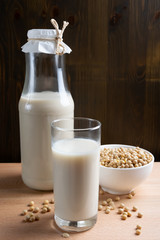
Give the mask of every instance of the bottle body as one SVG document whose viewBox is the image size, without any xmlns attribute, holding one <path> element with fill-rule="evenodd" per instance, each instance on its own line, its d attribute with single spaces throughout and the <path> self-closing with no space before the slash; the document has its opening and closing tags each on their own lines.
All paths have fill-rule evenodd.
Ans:
<svg viewBox="0 0 160 240">
<path fill-rule="evenodd" d="M 51 122 L 56 119 L 63 118 L 73 117 L 74 113 L 74 103 L 70 92 L 68 91 L 62 61 L 61 56 L 51 55 L 53 56 L 47 56 L 47 60 L 46 62 L 46 54 L 31 54 L 32 56 L 27 57 L 29 61 L 28 72 L 26 72 L 26 77 L 23 91 L 19 103 L 20 134 L 21 148 L 22 176 L 23 181 L 28 187 L 39 190 L 53 190 L 53 169 L 51 149 Z M 38 68 L 44 67 L 44 70 L 40 69 L 40 73 L 37 75 L 37 61 L 42 61 Z M 45 67 L 43 65 L 44 61 L 47 65 L 47 61 L 51 65 L 47 71 L 48 65 Z M 45 61 L 41 60 L 45 57 Z"/>
</svg>

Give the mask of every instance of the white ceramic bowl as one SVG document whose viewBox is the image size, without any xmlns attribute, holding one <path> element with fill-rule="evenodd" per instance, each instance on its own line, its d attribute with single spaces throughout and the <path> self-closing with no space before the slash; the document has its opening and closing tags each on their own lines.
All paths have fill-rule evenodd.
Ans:
<svg viewBox="0 0 160 240">
<path fill-rule="evenodd" d="M 101 165 L 100 166 L 100 183 L 99 183 L 103 190 L 109 193 L 114 194 L 122 195 L 123 194 L 127 194 L 133 190 L 145 180 L 150 174 L 151 173 L 154 161 L 154 157 L 151 153 L 146 150 L 145 151 L 151 154 L 153 159 L 152 160 L 149 164 L 140 167 L 134 168 L 117 168 L 105 167 Z M 118 144 L 113 144 L 111 145 L 103 145 L 102 144 L 101 149 L 106 148 L 117 148 L 121 147 L 130 148 L 135 148 L 134 146 Z"/>
</svg>

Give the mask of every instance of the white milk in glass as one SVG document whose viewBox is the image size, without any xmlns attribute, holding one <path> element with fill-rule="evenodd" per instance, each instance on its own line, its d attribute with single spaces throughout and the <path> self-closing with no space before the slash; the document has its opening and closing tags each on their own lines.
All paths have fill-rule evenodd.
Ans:
<svg viewBox="0 0 160 240">
<path fill-rule="evenodd" d="M 70 93 L 64 92 L 59 93 L 57 92 L 45 91 L 43 92 L 36 92 L 27 94 L 21 96 L 19 104 L 20 122 L 20 128 L 21 150 L 22 172 L 22 176 L 24 183 L 28 186 L 32 188 L 43 190 L 49 190 L 53 189 L 53 177 L 51 145 L 51 122 L 56 119 L 61 118 L 69 118 L 73 117 L 74 105 L 72 98 Z"/>
<path fill-rule="evenodd" d="M 60 218 L 64 220 L 76 221 L 88 219 L 96 216 L 98 207 L 98 198 L 99 176 L 99 146 L 97 142 L 89 139 L 77 138 L 69 139 L 60 140 L 54 143 L 52 147 L 53 159 L 54 192 L 55 200 L 55 215 Z"/>
</svg>

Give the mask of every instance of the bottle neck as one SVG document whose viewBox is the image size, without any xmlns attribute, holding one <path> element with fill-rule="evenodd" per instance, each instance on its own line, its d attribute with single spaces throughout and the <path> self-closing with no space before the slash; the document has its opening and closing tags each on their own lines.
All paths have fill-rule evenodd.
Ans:
<svg viewBox="0 0 160 240">
<path fill-rule="evenodd" d="M 55 92 L 68 92 L 68 87 L 67 83 L 65 70 L 64 55 L 61 56 L 52 54 L 36 53 L 26 53 L 26 71 L 25 82 L 23 90 L 23 94 L 26 94 L 36 92 L 50 91 Z"/>
</svg>

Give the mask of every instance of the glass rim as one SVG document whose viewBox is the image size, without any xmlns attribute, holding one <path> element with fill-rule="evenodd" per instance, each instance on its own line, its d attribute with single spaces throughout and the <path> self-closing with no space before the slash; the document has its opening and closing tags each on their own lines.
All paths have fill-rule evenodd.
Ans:
<svg viewBox="0 0 160 240">
<path fill-rule="evenodd" d="M 52 121 L 51 126 L 51 127 L 56 129 L 59 130 L 66 132 L 73 131 L 91 131 L 99 129 L 101 126 L 101 122 L 95 119 L 84 117 L 74 117 L 72 118 L 60 118 Z M 57 126 L 54 124 L 57 123 L 65 120 L 84 120 L 90 122 L 88 121 L 93 122 L 95 122 L 97 125 L 93 127 L 79 128 L 65 128 Z"/>
</svg>

